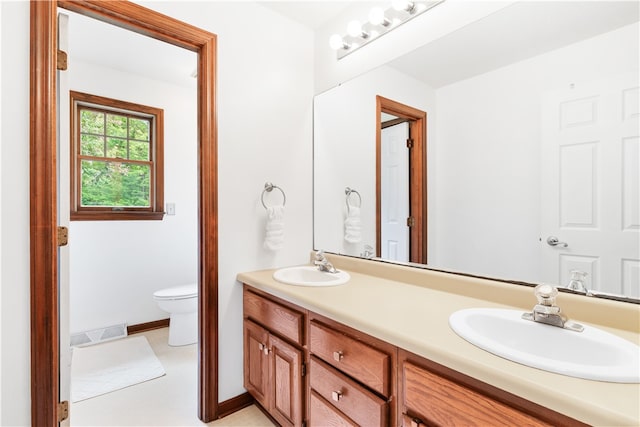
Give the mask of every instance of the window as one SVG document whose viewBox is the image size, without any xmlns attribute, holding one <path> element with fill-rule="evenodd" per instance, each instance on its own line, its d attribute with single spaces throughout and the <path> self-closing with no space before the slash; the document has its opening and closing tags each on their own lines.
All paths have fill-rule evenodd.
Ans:
<svg viewBox="0 0 640 427">
<path fill-rule="evenodd" d="M 71 133 L 72 137 L 71 162 L 71 220 L 133 220 L 137 219 L 156 220 L 163 218 L 163 110 L 157 108 L 71 91 Z"/>
</svg>

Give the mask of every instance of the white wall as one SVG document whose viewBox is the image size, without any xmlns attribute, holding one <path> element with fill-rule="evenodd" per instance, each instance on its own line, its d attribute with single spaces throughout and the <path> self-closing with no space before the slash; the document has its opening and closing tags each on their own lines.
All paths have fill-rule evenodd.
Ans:
<svg viewBox="0 0 640 427">
<path fill-rule="evenodd" d="M 367 244 L 375 248 L 376 238 L 376 94 L 427 112 L 427 142 L 435 136 L 435 91 L 427 85 L 388 66 L 383 66 L 317 96 L 314 101 L 314 248 L 349 255 L 359 256 Z M 346 213 L 345 195 L 344 191 L 347 186 L 357 190 L 362 198 L 361 216 L 362 226 L 362 243 L 349 243 L 344 240 L 344 220 Z"/>
<path fill-rule="evenodd" d="M 194 78 L 190 87 L 176 85 L 80 61 L 71 53 L 68 79 L 71 90 L 152 106 L 164 110 L 164 200 L 176 204 L 176 216 L 164 216 L 163 221 L 72 221 L 70 225 L 70 282 L 71 308 L 70 329 L 71 333 L 122 323 L 137 324 L 167 318 L 168 314 L 159 309 L 152 297 L 154 291 L 168 287 L 197 282 L 197 86 Z M 63 168 L 62 173 L 68 173 L 68 168 Z M 68 121 L 61 126 L 69 126 Z"/>
<path fill-rule="evenodd" d="M 1 79 L 1 134 L 2 154 L 0 172 L 2 205 L 0 271 L 2 288 L 1 329 L 1 373 L 1 425 L 28 425 L 30 414 L 30 367 L 29 344 L 30 340 L 29 287 L 29 71 L 29 2 L 0 2 L 2 12 L 0 29 L 2 61 Z"/>
<path fill-rule="evenodd" d="M 437 265 L 450 269 L 535 282 L 541 280 L 540 259 L 540 227 L 541 212 L 545 207 L 540 202 L 540 145 L 541 97 L 545 91 L 569 88 L 570 83 L 579 84 L 625 73 L 638 73 L 638 23 L 619 29 L 437 90 L 438 167 L 436 178 L 438 189 L 435 204 L 438 228 Z"/>
<path fill-rule="evenodd" d="M 346 35 L 347 22 L 358 18 L 362 23 L 367 20 L 371 2 L 356 2 L 325 26 L 316 31 L 315 46 L 315 92 L 319 93 L 384 64 L 444 35 L 514 3 L 513 0 L 482 1 L 476 0 L 448 0 L 388 33 L 375 41 L 339 60 L 336 59 L 336 52 L 329 48 L 329 39 L 332 34 Z M 380 2 L 385 8 L 391 2 Z"/>
<path fill-rule="evenodd" d="M 1 325 L 2 317 L 2 276 L 0 273 L 0 378 L 2 375 L 2 329 Z M 2 175 L 0 172 L 0 242 L 2 242 Z M 0 100 L 2 97 L 2 56 L 0 56 Z M 0 142 L 2 141 L 2 102 L 0 102 Z M 1 272 L 2 260 L 2 246 L 0 243 L 0 270 Z M 2 144 L 0 143 L 0 165 L 2 165 Z M 2 33 L 0 30 L 0 53 L 2 50 L 1 48 L 2 44 Z M 2 419 L 2 404 L 0 404 L 0 423 Z M 2 21 L 2 8 L 0 4 L 0 24 Z M 0 386 L 0 403 L 2 401 L 2 389 Z"/>
<path fill-rule="evenodd" d="M 153 2 L 144 5 L 218 34 L 218 66 L 217 70 L 219 189 L 219 286 L 220 354 L 219 398 L 225 400 L 242 393 L 242 312 L 241 287 L 235 279 L 237 272 L 307 262 L 312 243 L 311 117 L 313 88 L 313 32 L 255 3 L 245 2 Z M 12 206 L 2 214 L 2 396 L 2 425 L 28 425 L 30 417 L 29 340 L 29 151 L 28 147 L 29 115 L 28 101 L 29 93 L 29 4 L 25 2 L 2 3 L 2 57 L 12 59 L 2 63 L 2 207 Z M 287 195 L 285 248 L 275 254 L 262 248 L 265 212 L 260 202 L 260 195 L 265 181 L 271 181 L 284 189 Z"/>
</svg>

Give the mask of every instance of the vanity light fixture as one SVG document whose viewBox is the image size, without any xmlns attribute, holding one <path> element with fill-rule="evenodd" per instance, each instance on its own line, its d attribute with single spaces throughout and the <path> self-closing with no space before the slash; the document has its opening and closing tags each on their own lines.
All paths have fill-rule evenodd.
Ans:
<svg viewBox="0 0 640 427">
<path fill-rule="evenodd" d="M 412 14 L 416 11 L 416 5 L 413 1 L 403 0 L 393 0 L 392 2 L 392 6 L 395 10 L 400 11 L 405 11 Z"/>
<path fill-rule="evenodd" d="M 379 7 L 373 7 L 369 13 L 369 23 L 374 26 L 379 26 L 388 27 L 392 23 L 387 17 L 384 10 Z"/>
<path fill-rule="evenodd" d="M 363 24 L 357 20 L 350 21 L 347 27 L 347 34 L 343 36 L 339 34 L 335 34 L 330 37 L 329 43 L 331 48 L 337 51 L 337 59 L 340 59 L 352 52 L 412 19 L 443 2 L 445 0 L 418 1 L 401 0 L 393 0 L 391 6 L 385 10 L 379 7 L 372 8 L 369 14 L 367 22 Z"/>
<path fill-rule="evenodd" d="M 352 37 L 359 37 L 363 39 L 367 39 L 369 37 L 369 33 L 363 30 L 362 25 L 359 20 L 351 20 L 347 26 L 347 33 Z"/>
</svg>

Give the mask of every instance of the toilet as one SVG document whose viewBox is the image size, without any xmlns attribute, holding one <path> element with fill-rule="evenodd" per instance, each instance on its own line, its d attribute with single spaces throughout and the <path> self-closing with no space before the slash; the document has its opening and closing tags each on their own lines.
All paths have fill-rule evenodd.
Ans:
<svg viewBox="0 0 640 427">
<path fill-rule="evenodd" d="M 198 308 L 197 304 L 198 296 L 198 289 L 197 284 L 191 284 L 187 285 L 179 286 L 159 290 L 153 293 L 153 298 L 158 304 L 160 309 L 170 314 L 169 333 L 168 345 L 172 346 L 182 346 L 196 343 L 198 338 L 198 328 L 197 324 L 198 316 Z"/>
</svg>

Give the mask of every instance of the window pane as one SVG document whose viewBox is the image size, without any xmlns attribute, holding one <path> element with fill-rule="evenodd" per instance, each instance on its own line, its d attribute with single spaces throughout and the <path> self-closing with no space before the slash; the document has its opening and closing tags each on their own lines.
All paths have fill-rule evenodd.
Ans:
<svg viewBox="0 0 640 427">
<path fill-rule="evenodd" d="M 104 138 L 99 136 L 81 134 L 81 155 L 94 156 L 104 157 Z"/>
<path fill-rule="evenodd" d="M 107 153 L 106 157 L 116 158 L 116 157 L 124 159 L 128 158 L 127 157 L 127 143 L 125 139 L 109 138 L 107 140 Z"/>
<path fill-rule="evenodd" d="M 104 113 L 90 110 L 81 110 L 80 114 L 81 128 L 81 132 L 83 133 L 104 134 Z"/>
<path fill-rule="evenodd" d="M 149 131 L 150 121 L 141 119 L 130 118 L 129 123 L 129 130 L 130 132 L 129 137 L 132 139 L 142 140 L 145 141 L 149 141 Z"/>
<path fill-rule="evenodd" d="M 89 206 L 114 207 L 150 207 L 150 178 L 151 174 L 149 165 L 142 165 L 114 162 L 91 161 L 83 160 L 81 164 L 81 205 L 85 207 Z"/>
<path fill-rule="evenodd" d="M 127 138 L 127 117 L 125 116 L 111 114 L 107 114 L 107 136 L 111 136 Z"/>
<path fill-rule="evenodd" d="M 149 142 L 144 142 L 131 140 L 129 143 L 129 159 L 134 160 L 150 160 L 149 155 Z"/>
</svg>

